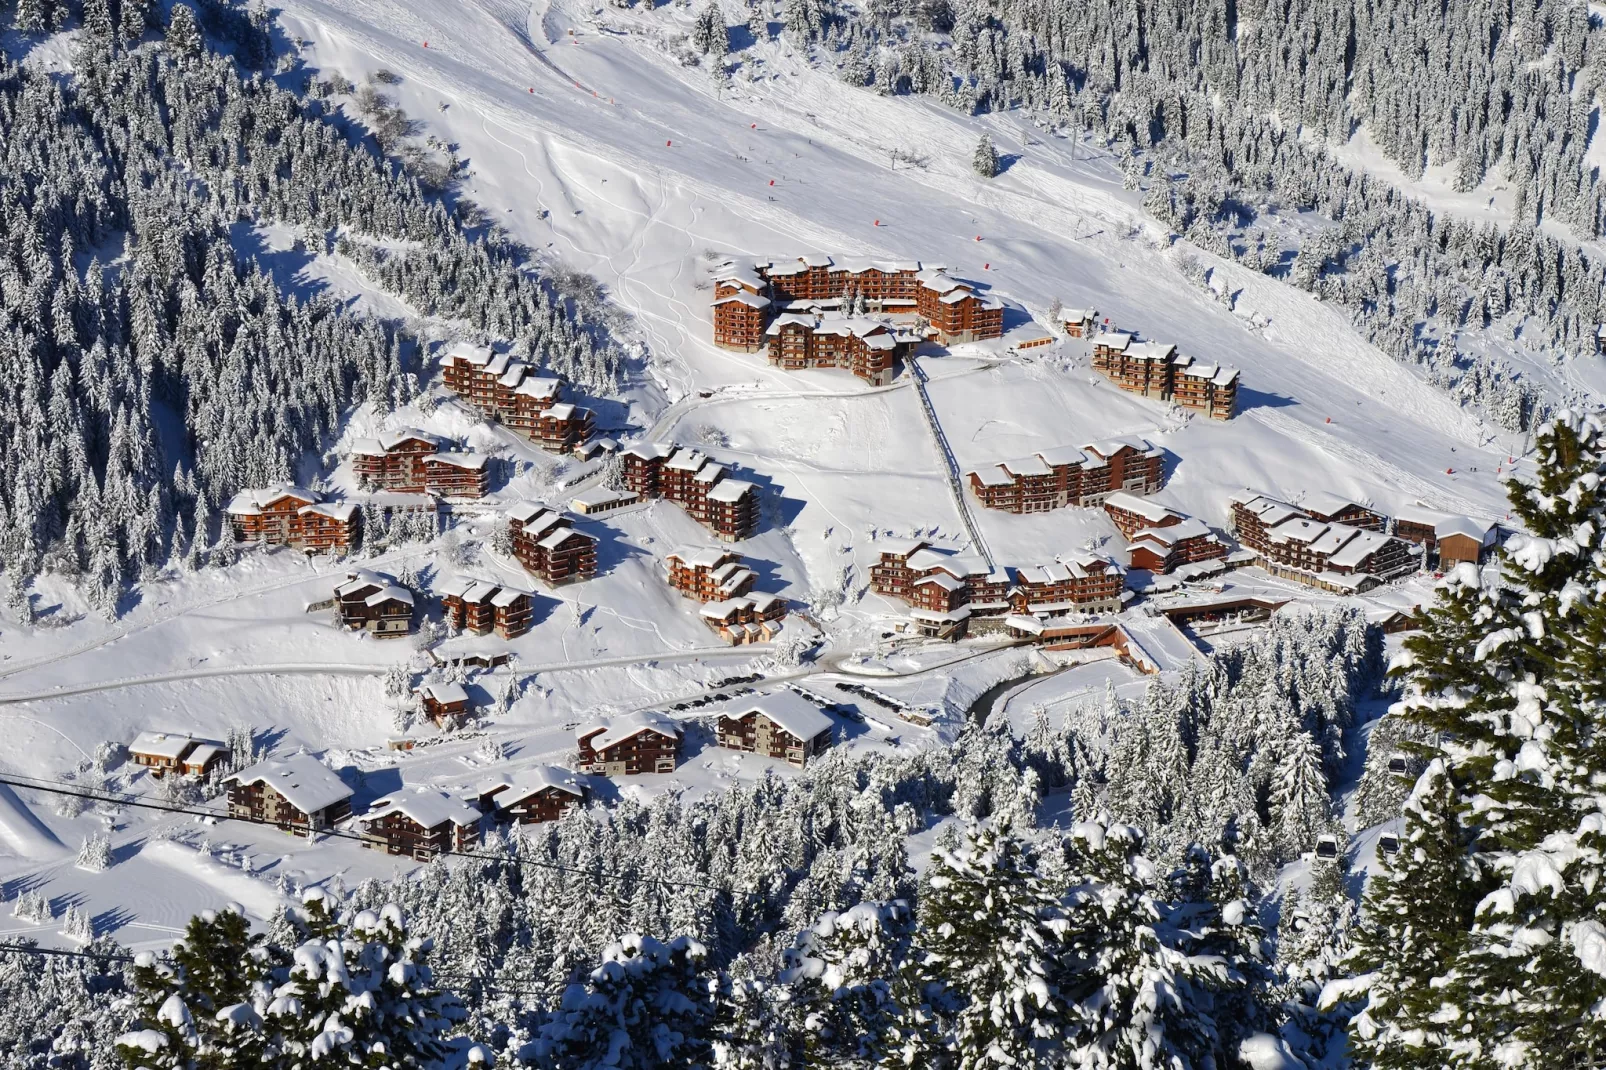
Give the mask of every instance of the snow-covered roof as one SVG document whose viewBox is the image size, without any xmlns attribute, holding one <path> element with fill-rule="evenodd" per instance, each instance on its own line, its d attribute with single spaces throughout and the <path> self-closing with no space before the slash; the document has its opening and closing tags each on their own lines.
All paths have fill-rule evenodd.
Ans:
<svg viewBox="0 0 1606 1070">
<path fill-rule="evenodd" d="M 463 801 L 439 791 L 419 787 L 409 791 L 405 790 L 376 801 L 359 820 L 363 825 L 369 825 L 394 813 L 400 813 L 425 829 L 433 829 L 447 823 L 462 827 L 477 825 L 483 815 Z"/>
<path fill-rule="evenodd" d="M 485 455 L 461 452 L 441 452 L 433 455 L 427 459 L 426 463 L 439 463 L 466 470 L 477 471 L 484 469 L 488 459 Z"/>
<path fill-rule="evenodd" d="M 313 514 L 327 517 L 342 523 L 349 522 L 356 513 L 357 507 L 354 503 L 343 501 L 339 502 L 320 502 L 302 506 L 297 510 L 298 514 Z"/>
<path fill-rule="evenodd" d="M 1028 457 L 1003 462 L 1001 466 L 1005 471 L 1017 477 L 1032 476 L 1048 476 L 1053 474 L 1053 467 L 1040 456 L 1033 455 Z"/>
<path fill-rule="evenodd" d="M 1014 481 L 1010 474 L 1000 465 L 991 465 L 971 471 L 969 475 L 985 486 L 1011 486 Z"/>
<path fill-rule="evenodd" d="M 1061 446 L 1038 451 L 1036 455 L 1049 465 L 1055 467 L 1080 465 L 1088 459 L 1081 449 L 1071 446 Z"/>
<path fill-rule="evenodd" d="M 714 276 L 715 283 L 728 282 L 743 286 L 755 291 L 763 289 L 764 282 L 753 268 L 731 263 L 718 270 Z"/>
<path fill-rule="evenodd" d="M 492 605 L 499 608 L 506 608 L 513 605 L 521 598 L 530 598 L 530 592 L 513 587 L 504 586 L 492 596 L 490 600 Z"/>
<path fill-rule="evenodd" d="M 605 721 L 584 726 L 578 731 L 579 738 L 583 739 L 600 728 L 602 732 L 590 740 L 590 746 L 595 750 L 603 750 L 643 732 L 653 732 L 678 739 L 682 735 L 680 726 L 670 718 L 658 713 L 644 711 Z"/>
<path fill-rule="evenodd" d="M 1084 323 L 1096 319 L 1098 314 L 1096 308 L 1081 308 L 1079 309 L 1062 309 L 1061 318 L 1063 322 L 1072 323 Z"/>
<path fill-rule="evenodd" d="M 740 291 L 714 300 L 712 305 L 739 304 L 752 308 L 760 309 L 769 307 L 770 303 L 769 299 L 746 291 Z"/>
<path fill-rule="evenodd" d="M 778 690 L 766 694 L 750 696 L 726 707 L 725 715 L 737 720 L 756 712 L 798 739 L 807 742 L 823 732 L 830 731 L 833 726 L 832 720 L 816 706 L 791 690 Z"/>
<path fill-rule="evenodd" d="M 413 604 L 413 593 L 404 587 L 392 585 L 368 596 L 365 600 L 365 604 L 369 606 L 376 606 L 388 601 L 396 601 L 409 605 Z"/>
<path fill-rule="evenodd" d="M 730 560 L 740 560 L 741 555 L 734 551 L 717 547 L 682 547 L 666 555 L 666 560 L 674 559 L 691 568 L 712 569 Z"/>
<path fill-rule="evenodd" d="M 466 342 L 457 342 L 450 347 L 442 359 L 446 362 L 468 363 L 478 366 L 484 366 L 492 360 L 493 354 L 491 348 Z"/>
<path fill-rule="evenodd" d="M 393 578 L 385 574 L 365 569 L 358 569 L 348 573 L 347 579 L 336 586 L 335 590 L 338 595 L 356 594 L 366 589 L 383 589 L 396 583 Z"/>
<path fill-rule="evenodd" d="M 1390 536 L 1370 530 L 1355 529 L 1353 536 L 1345 541 L 1345 544 L 1328 558 L 1328 564 L 1334 567 L 1353 570 L 1359 568 L 1366 558 L 1386 545 L 1390 540 Z"/>
<path fill-rule="evenodd" d="M 162 758 L 176 761 L 180 758 L 199 742 L 193 735 L 185 734 L 141 731 L 128 746 L 128 751 L 132 754 Z"/>
<path fill-rule="evenodd" d="M 703 468 L 708 461 L 707 457 L 695 449 L 681 447 L 675 449 L 673 453 L 665 463 L 665 467 L 673 470 L 695 472 Z"/>
<path fill-rule="evenodd" d="M 261 783 L 271 787 L 301 813 L 310 815 L 352 796 L 352 792 L 331 769 L 310 755 L 300 754 L 281 759 L 264 761 L 226 777 L 225 782 L 237 782 L 244 786 Z"/>
<path fill-rule="evenodd" d="M 755 489 L 755 485 L 750 482 L 732 479 L 725 479 L 716 484 L 707 494 L 708 500 L 734 504 L 744 496 Z"/>
<path fill-rule="evenodd" d="M 1267 527 L 1275 526 L 1292 517 L 1299 517 L 1304 515 L 1300 509 L 1286 502 L 1251 492 L 1245 492 L 1231 496 L 1231 500 L 1240 505 L 1253 514 Z"/>
<path fill-rule="evenodd" d="M 1267 535 L 1274 542 L 1294 541 L 1304 543 L 1313 543 L 1329 530 L 1330 525 L 1302 515 L 1295 515 L 1268 529 Z"/>
<path fill-rule="evenodd" d="M 1135 436 L 1120 436 L 1085 444 L 1082 448 L 1093 452 L 1102 458 L 1107 459 L 1114 456 L 1124 448 L 1133 450 L 1146 456 L 1156 455 L 1160 453 L 1146 440 Z"/>
<path fill-rule="evenodd" d="M 571 770 L 556 765 L 539 765 L 521 769 L 511 774 L 500 774 L 480 783 L 475 792 L 481 796 L 494 794 L 500 796 L 495 800 L 497 807 L 506 807 L 542 791 L 554 788 L 582 799 L 586 790 L 580 777 Z"/>
<path fill-rule="evenodd" d="M 315 503 L 321 500 L 321 496 L 315 492 L 287 482 L 264 488 L 244 489 L 235 494 L 227 509 L 230 514 L 241 515 L 258 513 L 274 503 L 288 497 L 306 503 Z"/>
<path fill-rule="evenodd" d="M 562 387 L 561 380 L 547 376 L 531 375 L 524 378 L 515 391 L 516 395 L 533 397 L 539 399 L 554 398 L 560 394 Z"/>
<path fill-rule="evenodd" d="M 188 755 L 183 756 L 183 761 L 187 765 L 204 767 L 208 762 L 229 753 L 228 748 L 222 744 L 208 741 L 202 741 Z"/>
<path fill-rule="evenodd" d="M 1153 342 L 1138 342 L 1128 346 L 1125 352 L 1126 356 L 1133 359 L 1160 362 L 1170 361 L 1176 355 L 1176 348 L 1173 344 Z"/>
<path fill-rule="evenodd" d="M 472 589 L 480 585 L 480 581 L 458 575 L 438 577 L 432 584 L 433 592 L 440 597 L 451 597 L 462 598 Z"/>
<path fill-rule="evenodd" d="M 1210 530 L 1203 522 L 1195 518 L 1188 518 L 1172 526 L 1142 529 L 1134 534 L 1133 543 L 1145 541 L 1169 548 L 1185 540 L 1210 536 Z"/>
<path fill-rule="evenodd" d="M 676 448 L 672 444 L 658 443 L 635 443 L 623 451 L 623 455 L 635 457 L 642 460 L 652 460 L 666 458 L 672 455 Z"/>
<path fill-rule="evenodd" d="M 1170 517 L 1181 517 L 1186 515 L 1151 500 L 1122 491 L 1118 491 L 1109 495 L 1103 503 L 1107 511 L 1113 509 L 1136 514 L 1154 525 Z"/>
<path fill-rule="evenodd" d="M 1302 506 L 1306 511 L 1316 515 L 1331 516 L 1350 508 L 1366 509 L 1364 505 L 1351 499 L 1323 491 L 1310 491 L 1305 495 Z"/>
<path fill-rule="evenodd" d="M 465 602 L 477 604 L 489 600 L 498 589 L 498 584 L 487 581 L 478 581 L 471 584 L 462 594 L 462 598 Z"/>
<path fill-rule="evenodd" d="M 1105 331 L 1091 338 L 1091 343 L 1096 346 L 1117 350 L 1124 350 L 1132 343 L 1134 336 L 1129 333 Z"/>
<path fill-rule="evenodd" d="M 539 415 L 541 419 L 556 421 L 565 421 L 571 419 L 578 408 L 573 403 L 558 403 L 551 406 Z"/>
<path fill-rule="evenodd" d="M 963 581 L 955 578 L 944 572 L 937 572 L 915 581 L 916 586 L 930 584 L 938 586 L 948 591 L 961 590 L 965 585 Z"/>
<path fill-rule="evenodd" d="M 952 556 L 950 552 L 927 546 L 909 555 L 906 561 L 906 566 L 913 571 L 923 571 L 933 568 L 946 565 Z"/>
<path fill-rule="evenodd" d="M 903 538 L 883 541 L 880 545 L 880 553 L 885 556 L 906 557 L 929 545 L 926 540 L 916 538 Z"/>
<path fill-rule="evenodd" d="M 468 702 L 468 695 L 462 685 L 454 682 L 431 682 L 425 684 L 420 690 L 427 697 L 434 702 L 444 705 Z"/>
<path fill-rule="evenodd" d="M 595 541 L 592 537 L 564 525 L 549 532 L 537 541 L 537 545 L 542 548 L 550 550 L 558 548 L 572 537 L 577 537 L 591 541 Z"/>
<path fill-rule="evenodd" d="M 578 511 L 584 511 L 620 502 L 635 501 L 639 496 L 634 492 L 622 490 L 614 490 L 604 487 L 596 487 L 577 494 L 571 499 L 571 505 Z"/>
<path fill-rule="evenodd" d="M 1461 515 L 1455 515 L 1447 518 L 1435 527 L 1435 537 L 1441 540 L 1449 536 L 1458 535 L 1467 537 L 1486 545 L 1493 542 L 1498 532 L 1498 527 L 1494 522 L 1481 520 Z"/>
<path fill-rule="evenodd" d="M 938 623 L 952 623 L 968 619 L 971 614 L 969 606 L 961 606 L 954 610 L 946 612 L 938 612 L 915 607 L 910 612 L 910 616 L 914 619 Z"/>
<path fill-rule="evenodd" d="M 697 470 L 693 476 L 694 481 L 711 485 L 719 481 L 725 473 L 725 466 L 713 461 L 709 461 Z"/>
</svg>

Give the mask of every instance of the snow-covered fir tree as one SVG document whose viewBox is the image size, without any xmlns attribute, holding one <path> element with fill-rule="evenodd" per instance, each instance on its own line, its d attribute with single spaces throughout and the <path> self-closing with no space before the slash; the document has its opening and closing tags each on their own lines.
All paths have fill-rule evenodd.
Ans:
<svg viewBox="0 0 1606 1070">
<path fill-rule="evenodd" d="M 85 838 L 78 853 L 75 864 L 80 868 L 93 872 L 101 872 L 109 868 L 114 861 L 109 837 L 103 834 L 93 834 Z"/>
<path fill-rule="evenodd" d="M 995 177 L 1000 171 L 1000 158 L 989 134 L 983 133 L 978 141 L 972 156 L 972 169 L 980 176 L 986 178 Z"/>
</svg>

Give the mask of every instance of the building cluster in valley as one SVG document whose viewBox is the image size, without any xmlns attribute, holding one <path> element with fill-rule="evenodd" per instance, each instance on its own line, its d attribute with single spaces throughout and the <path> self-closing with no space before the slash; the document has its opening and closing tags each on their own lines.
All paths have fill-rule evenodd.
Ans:
<svg viewBox="0 0 1606 1070">
<path fill-rule="evenodd" d="M 776 594 L 753 591 L 757 575 L 744 564 L 740 553 L 725 547 L 692 547 L 678 549 L 665 556 L 667 582 L 684 597 L 703 603 L 699 613 L 703 621 L 727 642 L 737 645 L 768 641 L 781 630 L 787 611 L 787 601 Z"/>
<path fill-rule="evenodd" d="M 304 753 L 267 759 L 221 777 L 231 817 L 277 827 L 296 835 L 334 834 L 356 837 L 365 847 L 422 860 L 441 854 L 470 852 L 480 843 L 487 827 L 499 823 L 529 824 L 557 820 L 590 798 L 588 778 L 674 773 L 681 761 L 686 732 L 683 723 L 654 712 L 642 712 L 585 723 L 577 729 L 575 770 L 549 764 L 495 775 L 462 796 L 422 786 L 403 787 L 356 810 L 356 791 L 341 776 L 315 757 Z M 780 690 L 732 701 L 718 716 L 714 737 L 719 748 L 756 754 L 800 769 L 824 754 L 834 742 L 834 721 L 817 706 L 794 691 Z M 132 759 L 158 776 L 166 774 L 211 778 L 229 760 L 226 747 L 192 737 L 146 732 L 129 747 Z M 428 685 L 430 701 L 450 706 L 462 701 L 460 684 Z"/>
<path fill-rule="evenodd" d="M 1239 373 L 1235 368 L 1200 361 L 1179 352 L 1174 344 L 1138 340 L 1135 334 L 1112 329 L 1107 318 L 1100 327 L 1096 309 L 1065 310 L 1061 314 L 1062 327 L 1069 337 L 1087 340 L 1091 346 L 1093 367 L 1123 391 L 1177 404 L 1215 419 L 1229 420 L 1236 413 Z"/>
<path fill-rule="evenodd" d="M 1023 458 L 972 470 L 966 475 L 972 492 L 983 506 L 1014 513 L 1036 513 L 1069 506 L 1096 506 L 1114 493 L 1150 494 L 1164 486 L 1163 452 L 1141 438 L 1117 438 L 1081 446 L 1046 450 Z"/>
<path fill-rule="evenodd" d="M 879 560 L 871 569 L 871 589 L 910 604 L 912 621 L 919 634 L 945 639 L 1004 630 L 1011 616 L 1047 618 L 1073 614 L 1114 614 L 1122 608 L 1125 570 L 1121 564 L 1104 555 L 1092 553 L 1067 555 L 1045 565 L 991 567 L 982 557 L 958 553 L 921 539 L 904 539 L 882 547 Z"/>
<path fill-rule="evenodd" d="M 974 285 L 952 278 L 943 268 L 914 261 L 838 260 L 824 254 L 726 265 L 715 274 L 713 307 L 714 343 L 720 347 L 750 353 L 765 351 L 770 364 L 786 369 L 842 368 L 875 386 L 891 382 L 898 360 L 920 341 L 930 340 L 947 345 L 997 338 L 1003 334 L 1003 305 L 997 299 L 978 292 Z"/>
<path fill-rule="evenodd" d="M 511 429 L 552 452 L 571 452 L 583 446 L 595 431 L 595 416 L 591 410 L 564 400 L 567 387 L 560 378 L 538 374 L 535 368 L 505 353 L 497 354 L 488 347 L 459 343 L 451 347 L 442 359 L 444 385 L 486 418 Z"/>
</svg>

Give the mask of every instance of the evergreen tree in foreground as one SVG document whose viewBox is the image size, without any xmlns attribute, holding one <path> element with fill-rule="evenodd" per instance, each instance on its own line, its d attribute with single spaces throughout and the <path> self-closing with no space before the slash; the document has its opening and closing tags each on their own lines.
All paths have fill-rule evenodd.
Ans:
<svg viewBox="0 0 1606 1070">
<path fill-rule="evenodd" d="M 1606 1045 L 1606 933 L 1602 880 L 1606 848 L 1606 798 L 1599 793 L 1606 762 L 1602 693 L 1606 672 L 1606 513 L 1601 496 L 1606 444 L 1596 418 L 1563 413 L 1537 436 L 1535 480 L 1507 484 L 1513 512 L 1528 530 L 1512 537 L 1488 567 L 1457 566 L 1397 668 L 1407 676 L 1409 692 L 1398 713 L 1438 743 L 1423 749 L 1432 762 L 1418 784 L 1395 882 L 1380 878 L 1357 949 L 1358 978 L 1333 988 L 1329 996 L 1366 995 L 1350 1027 L 1356 1045 L 1378 1066 L 1497 1065 L 1595 1066 Z M 1401 940 L 1416 947 L 1412 962 L 1399 963 Z"/>
</svg>

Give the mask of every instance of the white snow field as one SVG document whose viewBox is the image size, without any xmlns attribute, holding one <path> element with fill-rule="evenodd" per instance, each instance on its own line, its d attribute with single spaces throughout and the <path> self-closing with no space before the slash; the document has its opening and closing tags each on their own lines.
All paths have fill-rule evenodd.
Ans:
<svg viewBox="0 0 1606 1070">
<path fill-rule="evenodd" d="M 0 620 L 0 775 L 56 779 L 86 768 L 98 744 L 149 729 L 221 738 L 238 725 L 263 731 L 281 756 L 305 748 L 342 772 L 362 803 L 408 783 L 466 792 L 491 769 L 572 759 L 575 726 L 599 715 L 666 706 L 722 690 L 718 681 L 759 671 L 827 695 L 849 673 L 902 703 L 939 711 L 930 729 L 863 703 L 864 723 L 839 718 L 839 740 L 852 747 L 930 746 L 950 737 L 979 694 L 1047 663 L 1040 654 L 888 641 L 905 607 L 863 591 L 882 536 L 920 532 L 960 545 L 968 538 L 908 368 L 889 387 L 869 388 L 845 372 L 786 373 L 711 345 L 709 273 L 724 258 L 814 252 L 918 259 L 985 286 L 1005 301 L 1016 340 L 1058 299 L 1197 357 L 1242 369 L 1241 415 L 1211 422 L 1118 391 L 1093 372 L 1078 341 L 1014 352 L 1011 339 L 921 355 L 932 404 L 961 469 L 1117 435 L 1141 435 L 1165 450 L 1169 482 L 1156 498 L 1221 527 L 1229 493 L 1247 487 L 1291 499 L 1328 491 L 1392 510 L 1416 504 L 1494 519 L 1506 515 L 1499 480 L 1524 449 L 1358 338 L 1341 314 L 1304 294 L 1195 250 L 1187 253 L 1211 271 L 1209 287 L 1194 285 L 1109 160 L 1091 143 L 1048 136 L 1013 116 L 967 117 L 929 103 L 848 88 L 772 43 L 734 53 L 728 83 L 672 59 L 662 39 L 689 26 L 690 10 L 630 11 L 497 0 L 282 0 L 280 22 L 314 76 L 361 79 L 383 67 L 401 78 L 385 92 L 470 163 L 462 192 L 548 261 L 596 276 L 649 356 L 616 434 L 695 445 L 776 493 L 759 535 L 741 546 L 763 589 L 821 606 L 825 646 L 812 666 L 779 666 L 765 648 L 726 649 L 661 578 L 665 552 L 711 539 L 676 507 L 662 502 L 578 524 L 600 537 L 601 574 L 593 582 L 539 593 L 535 629 L 509 644 L 518 661 L 469 685 L 486 704 L 509 672 L 523 681 L 522 698 L 479 728 L 399 753 L 384 673 L 416 654 L 412 640 L 384 643 L 341 632 L 305 604 L 326 597 L 348 565 L 284 552 L 247 551 L 239 565 L 145 585 L 118 622 L 86 615 L 70 586 L 46 581 L 39 626 Z M 193 911 L 235 900 L 262 919 L 294 884 L 392 875 L 400 862 L 345 840 L 298 841 L 263 828 L 132 810 L 64 816 L 47 793 L 0 787 L 0 881 L 91 910 L 100 928 L 137 947 L 169 941 Z M 394 414 L 358 410 L 343 442 L 383 427 L 422 425 L 525 464 L 490 505 L 532 495 L 563 505 L 557 482 L 585 476 L 585 467 L 550 457 L 448 404 Z M 972 507 L 982 538 L 1000 564 L 1031 565 L 1091 546 L 1120 552 L 1119 535 L 1100 511 L 1071 509 L 1021 518 Z M 358 565 L 530 583 L 513 563 L 473 548 L 491 532 L 489 510 L 432 545 L 413 545 Z M 1000 708 L 1017 726 L 1104 693 L 1141 691 L 1143 678 L 1115 662 L 1096 660 L 1020 686 Z M 768 760 L 721 750 L 697 727 L 678 773 L 596 785 L 599 795 L 717 787 L 770 769 Z M 337 257 L 319 257 L 296 284 L 359 293 L 365 281 Z M 72 857 L 85 835 L 110 828 L 116 863 L 98 875 L 74 867 Z M 969 154 L 984 129 L 1013 162 L 995 180 L 975 177 Z M 1249 571 L 1227 582 L 1319 602 L 1329 598 Z M 1370 598 L 1377 607 L 1421 602 L 1426 582 Z M 161 798 L 156 782 L 123 766 L 117 787 Z M 0 911 L 0 932 L 59 939 Z M 395 298 L 367 293 L 368 306 L 385 315 L 409 314 Z M 924 166 L 894 161 L 894 150 L 928 158 Z"/>
</svg>

